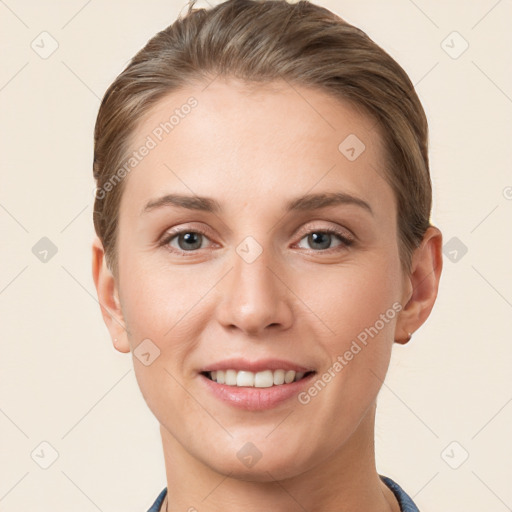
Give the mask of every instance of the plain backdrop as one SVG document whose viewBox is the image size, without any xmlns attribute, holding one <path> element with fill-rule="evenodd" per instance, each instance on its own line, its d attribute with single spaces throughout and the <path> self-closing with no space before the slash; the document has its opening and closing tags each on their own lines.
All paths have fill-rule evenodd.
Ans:
<svg viewBox="0 0 512 512">
<path fill-rule="evenodd" d="M 0 174 L 0 310 L 1 314 L 0 397 L 0 508 L 3 512 L 40 511 L 146 511 L 166 484 L 158 424 L 144 402 L 135 379 L 131 355 L 115 352 L 101 317 L 91 275 L 93 183 L 92 174 L 93 128 L 100 100 L 109 84 L 147 40 L 174 20 L 186 3 L 174 0 L 72 0 L 66 1 L 0 0 Z M 377 471 L 396 480 L 415 500 L 422 512 L 446 510 L 471 512 L 511 510 L 512 345 L 512 229 L 511 121 L 512 117 L 511 31 L 512 7 L 510 0 L 449 1 L 405 0 L 323 0 L 318 2 L 364 30 L 402 65 L 414 83 L 429 118 L 431 171 L 434 197 L 432 220 L 444 234 L 444 267 L 439 296 L 430 318 L 406 346 L 395 345 L 387 379 L 379 396 L 376 435 Z"/>
</svg>

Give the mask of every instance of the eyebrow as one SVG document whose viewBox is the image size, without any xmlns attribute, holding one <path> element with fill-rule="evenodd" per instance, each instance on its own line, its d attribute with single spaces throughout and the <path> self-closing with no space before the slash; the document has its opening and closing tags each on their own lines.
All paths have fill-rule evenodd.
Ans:
<svg viewBox="0 0 512 512">
<path fill-rule="evenodd" d="M 336 193 L 330 193 L 308 194 L 288 201 L 285 205 L 286 212 L 295 211 L 309 211 L 337 205 L 355 205 L 367 211 L 372 215 L 374 215 L 371 205 L 362 199 L 346 193 L 340 192 Z M 222 212 L 222 208 L 219 202 L 211 198 L 206 197 L 174 194 L 167 194 L 159 198 L 151 200 L 144 207 L 140 215 L 162 207 L 171 206 L 194 210 L 209 212 L 217 214 Z"/>
</svg>

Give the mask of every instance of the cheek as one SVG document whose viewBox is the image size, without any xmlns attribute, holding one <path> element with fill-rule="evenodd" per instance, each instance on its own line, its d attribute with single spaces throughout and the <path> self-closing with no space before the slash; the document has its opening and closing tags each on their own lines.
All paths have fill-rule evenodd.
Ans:
<svg viewBox="0 0 512 512">
<path fill-rule="evenodd" d="M 214 283 L 218 280 L 218 276 L 204 272 L 199 273 L 195 266 L 176 265 L 172 267 L 152 264 L 135 254 L 125 256 L 120 267 L 120 293 L 124 319 L 128 332 L 129 343 L 134 354 L 133 361 L 135 374 L 142 393 L 148 405 L 157 417 L 160 417 L 159 409 L 165 404 L 172 403 L 183 412 L 189 407 L 187 394 L 183 394 L 180 384 L 194 372 L 190 361 L 200 342 L 206 319 L 211 318 L 211 310 L 206 311 L 208 301 L 204 299 Z M 146 366 L 138 359 L 138 355 L 144 345 L 138 348 L 142 341 L 157 355 L 152 363 Z"/>
<path fill-rule="evenodd" d="M 175 339 L 177 333 L 190 323 L 190 318 L 194 316 L 194 310 L 198 307 L 201 300 L 211 286 L 210 281 L 203 272 L 199 278 L 198 272 L 187 271 L 184 266 L 178 266 L 174 269 L 156 267 L 147 261 L 145 265 L 143 260 L 126 259 L 124 268 L 125 272 L 124 280 L 120 275 L 120 281 L 123 285 L 120 291 L 123 309 L 123 315 L 130 332 L 133 342 L 137 342 L 136 338 L 153 336 L 156 340 Z"/>
<path fill-rule="evenodd" d="M 197 319 L 201 297 L 207 290 L 207 278 L 202 286 L 192 279 L 184 278 L 179 269 L 160 268 L 146 264 L 141 259 L 126 257 L 120 267 L 120 295 L 124 320 L 127 328 L 130 345 L 132 349 L 134 370 L 141 393 L 149 408 L 160 422 L 165 422 L 168 409 L 180 411 L 185 417 L 189 414 L 197 414 L 196 405 L 180 385 L 183 381 L 183 370 L 187 365 L 188 357 L 195 349 L 199 337 L 197 331 L 204 324 Z M 146 364 L 141 354 L 148 352 L 151 363 Z"/>
<path fill-rule="evenodd" d="M 399 277 L 396 271 L 396 262 L 392 261 L 387 263 L 374 257 L 366 261 L 346 267 L 330 268 L 313 273 L 306 273 L 299 279 L 300 287 L 297 293 L 318 319 L 321 327 L 317 329 L 317 334 L 332 345 L 332 349 L 341 349 L 348 341 L 359 338 L 364 341 L 365 334 L 370 330 L 374 335 L 383 338 L 392 336 L 396 319 L 397 300 L 400 296 Z"/>
<path fill-rule="evenodd" d="M 301 280 L 301 291 L 304 301 L 321 321 L 311 317 L 315 325 L 315 336 L 317 345 L 331 363 L 318 377 L 327 382 L 325 389 L 321 383 L 315 389 L 307 390 L 303 400 L 311 400 L 313 409 L 324 411 L 319 416 L 325 421 L 333 421 L 341 409 L 351 420 L 347 424 L 355 424 L 375 398 L 385 377 L 390 360 L 396 322 L 401 306 L 398 301 L 400 280 L 398 272 L 399 263 L 392 258 L 386 260 L 380 255 L 350 266 L 328 269 L 323 279 L 316 275 L 308 275 Z M 313 283 L 324 283 L 320 287 Z M 318 394 L 324 397 L 317 400 Z"/>
<path fill-rule="evenodd" d="M 397 264 L 392 258 L 387 262 L 377 258 L 369 258 L 366 262 L 337 269 L 330 268 L 322 280 L 319 275 L 305 274 L 300 281 L 303 300 L 315 314 L 308 323 L 315 326 L 314 335 L 316 345 L 331 362 L 317 377 L 321 382 L 316 381 L 299 398 L 313 414 L 318 425 L 336 422 L 340 414 L 347 420 L 337 433 L 340 444 L 359 422 L 377 395 L 388 368 L 394 336 L 395 323 L 402 305 L 396 300 L 399 296 Z M 317 283 L 325 283 L 320 288 Z"/>
</svg>

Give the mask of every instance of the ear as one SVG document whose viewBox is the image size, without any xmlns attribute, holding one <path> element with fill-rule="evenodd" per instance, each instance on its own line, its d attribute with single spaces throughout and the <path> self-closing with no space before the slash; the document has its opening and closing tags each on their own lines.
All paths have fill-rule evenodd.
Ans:
<svg viewBox="0 0 512 512">
<path fill-rule="evenodd" d="M 118 291 L 114 276 L 106 264 L 105 254 L 103 246 L 97 235 L 92 243 L 92 272 L 94 281 L 103 318 L 111 336 L 115 348 L 119 351 L 125 353 L 130 352 L 130 348 L 120 303 Z"/>
<path fill-rule="evenodd" d="M 431 226 L 426 231 L 421 244 L 413 253 L 411 272 L 404 280 L 404 291 L 402 299 L 403 308 L 397 320 L 395 336 L 395 343 L 406 344 L 410 338 L 410 333 L 414 333 L 426 320 L 430 314 L 436 300 L 443 263 L 442 254 L 442 233 L 438 228 Z"/>
</svg>

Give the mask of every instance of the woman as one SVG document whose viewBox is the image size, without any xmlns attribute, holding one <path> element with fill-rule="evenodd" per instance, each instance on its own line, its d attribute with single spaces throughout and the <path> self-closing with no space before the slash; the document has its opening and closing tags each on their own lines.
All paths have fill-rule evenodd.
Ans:
<svg viewBox="0 0 512 512">
<path fill-rule="evenodd" d="M 95 130 L 94 174 L 97 184 L 94 220 L 97 237 L 93 245 L 93 275 L 104 319 L 118 351 L 132 353 L 137 380 L 147 404 L 160 423 L 168 483 L 149 511 L 404 511 L 418 510 L 412 500 L 397 483 L 375 470 L 374 435 L 376 400 L 388 367 L 393 343 L 405 344 L 428 317 L 436 299 L 442 265 L 442 233 L 430 223 L 431 193 L 425 113 L 405 71 L 365 34 L 326 9 L 307 2 L 229 0 L 209 10 L 192 10 L 149 41 L 108 89 L 100 107 Z"/>
</svg>

